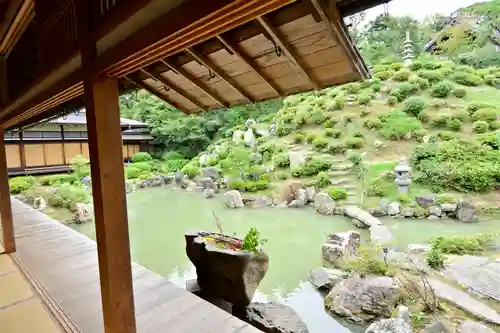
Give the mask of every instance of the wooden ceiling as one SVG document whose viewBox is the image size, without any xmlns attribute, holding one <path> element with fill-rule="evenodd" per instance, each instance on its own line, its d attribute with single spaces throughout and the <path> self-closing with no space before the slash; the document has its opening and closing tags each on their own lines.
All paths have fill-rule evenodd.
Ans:
<svg viewBox="0 0 500 333">
<path fill-rule="evenodd" d="M 342 20 L 341 11 L 353 11 L 354 5 L 361 6 L 374 0 L 346 0 L 336 4 L 332 1 L 322 0 L 281 1 L 277 0 L 250 0 L 231 9 L 232 3 L 221 10 L 216 18 L 208 16 L 200 18 L 196 23 L 162 38 L 161 43 L 151 43 L 152 47 L 138 50 L 130 56 L 114 62 L 106 62 L 117 48 L 104 52 L 97 68 L 102 74 L 120 78 L 120 87 L 124 90 L 140 88 L 148 91 L 188 114 L 235 105 L 254 102 L 346 82 L 367 78 L 369 74 L 360 56 L 348 35 Z M 79 72 L 73 72 L 66 87 L 61 82 L 51 95 L 26 109 L 15 112 L 0 118 L 4 128 L 18 127 L 65 111 L 83 106 L 83 88 Z M 184 5 L 188 6 L 189 0 L 174 9 L 181 13 Z M 166 22 L 165 27 L 175 28 L 176 22 Z M 140 37 L 141 30 L 127 39 Z M 33 67 L 28 73 L 35 73 Z"/>
</svg>

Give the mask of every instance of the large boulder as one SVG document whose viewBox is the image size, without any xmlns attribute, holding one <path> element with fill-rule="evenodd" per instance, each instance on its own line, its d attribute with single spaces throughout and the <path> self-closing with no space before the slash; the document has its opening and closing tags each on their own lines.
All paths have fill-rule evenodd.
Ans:
<svg viewBox="0 0 500 333">
<path fill-rule="evenodd" d="M 317 212 L 323 215 L 333 215 L 335 210 L 335 204 L 334 200 L 326 193 L 322 192 L 315 195 L 314 204 L 315 208 Z"/>
<path fill-rule="evenodd" d="M 441 206 L 442 212 L 449 213 L 455 212 L 457 208 L 457 206 L 456 204 L 448 203 L 442 203 Z"/>
<path fill-rule="evenodd" d="M 371 215 L 366 211 L 362 209 L 357 206 L 351 205 L 349 205 L 344 207 L 345 208 L 344 213 L 347 216 L 360 222 L 364 227 L 368 228 L 374 225 L 379 225 L 381 224 L 380 220 L 375 217 Z"/>
<path fill-rule="evenodd" d="M 250 118 L 246 120 L 245 125 L 245 129 L 247 129 L 247 130 L 253 127 L 256 123 L 257 122 L 253 119 Z"/>
<path fill-rule="evenodd" d="M 375 217 L 383 217 L 387 215 L 387 212 L 380 208 L 376 208 L 377 207 L 373 208 L 369 208 L 368 211 L 369 214 Z"/>
<path fill-rule="evenodd" d="M 456 218 L 460 221 L 469 223 L 473 222 L 477 222 L 478 220 L 476 213 L 476 208 L 471 202 L 464 200 L 460 200 L 458 204 L 455 212 Z"/>
<path fill-rule="evenodd" d="M 42 210 L 46 208 L 46 204 L 45 200 L 41 197 L 35 197 L 33 201 L 33 208 L 37 210 Z"/>
<path fill-rule="evenodd" d="M 256 139 L 253 129 L 249 128 L 244 134 L 244 140 L 245 146 L 252 148 L 255 147 L 256 143 Z"/>
<path fill-rule="evenodd" d="M 432 216 L 441 217 L 442 211 L 441 207 L 439 206 L 433 206 L 429 207 L 429 215 Z"/>
<path fill-rule="evenodd" d="M 465 320 L 460 326 L 458 329 L 458 333 L 495 333 L 495 331 L 483 324 L 475 321 L 469 320 Z"/>
<path fill-rule="evenodd" d="M 199 164 L 202 166 L 206 166 L 208 163 L 209 156 L 206 154 L 202 154 L 199 158 Z"/>
<path fill-rule="evenodd" d="M 396 240 L 394 236 L 391 232 L 387 226 L 381 225 L 374 225 L 369 228 L 370 234 L 371 243 L 378 246 L 393 246 Z"/>
<path fill-rule="evenodd" d="M 290 151 L 289 153 L 290 167 L 291 170 L 294 170 L 304 165 L 305 161 L 306 161 L 305 157 L 303 153 L 294 151 Z"/>
<path fill-rule="evenodd" d="M 271 302 L 269 303 L 251 303 L 250 305 L 243 308 L 236 308 L 233 312 L 234 315 L 265 333 L 307 333 L 308 330 L 306 325 L 295 311 L 287 305 L 280 303 Z"/>
<path fill-rule="evenodd" d="M 209 177 L 213 179 L 211 180 L 217 181 L 220 177 L 220 173 L 219 168 L 211 166 L 213 167 L 209 167 L 203 168 L 202 173 L 203 177 Z"/>
<path fill-rule="evenodd" d="M 393 278 L 384 276 L 367 276 L 363 278 L 354 276 L 339 282 L 330 292 L 325 299 L 325 309 L 332 314 L 344 317 L 349 321 L 360 324 L 366 324 L 382 318 L 390 318 L 393 311 L 400 296 L 401 289 Z"/>
<path fill-rule="evenodd" d="M 87 222 L 92 221 L 93 217 L 93 210 L 91 205 L 90 204 L 80 203 L 76 203 L 74 208 L 75 212 L 75 214 L 73 218 L 73 222 L 77 224 L 81 224 Z"/>
<path fill-rule="evenodd" d="M 399 202 L 391 202 L 388 206 L 388 212 L 387 210 L 388 215 L 392 215 L 390 216 L 396 215 L 400 213 L 400 206 Z"/>
<path fill-rule="evenodd" d="M 430 207 L 431 205 L 435 204 L 436 200 L 435 196 L 431 194 L 431 195 L 420 196 L 416 196 L 415 199 L 416 201 L 421 207 L 426 208 Z"/>
<path fill-rule="evenodd" d="M 236 190 L 231 190 L 224 194 L 225 202 L 225 206 L 228 208 L 233 208 L 231 209 L 238 208 L 243 208 L 244 206 L 240 192 Z"/>
<path fill-rule="evenodd" d="M 218 186 L 211 177 L 199 177 L 201 178 L 197 178 L 196 180 L 197 188 L 198 186 L 201 190 L 210 189 L 216 191 L 218 190 Z"/>
<path fill-rule="evenodd" d="M 215 195 L 215 191 L 212 189 L 205 189 L 203 193 L 204 193 L 204 198 L 207 199 L 213 198 Z"/>
<path fill-rule="evenodd" d="M 331 269 L 323 267 L 318 268 L 314 269 L 309 272 L 309 281 L 316 289 L 327 292 L 331 290 L 335 284 L 348 277 L 348 272 L 336 269 Z"/>
<path fill-rule="evenodd" d="M 397 310 L 396 318 L 384 319 L 373 323 L 366 329 L 365 333 L 412 333 L 412 330 L 409 310 L 406 306 L 400 305 Z"/>
<path fill-rule="evenodd" d="M 306 190 L 307 202 L 313 202 L 315 201 L 316 189 L 313 187 L 307 187 Z"/>
<path fill-rule="evenodd" d="M 285 183 L 281 188 L 278 200 L 279 203 L 284 203 L 287 205 L 294 200 L 298 200 L 299 189 L 300 189 L 304 188 L 304 184 L 300 181 L 294 180 L 290 180 Z"/>
<path fill-rule="evenodd" d="M 244 132 L 240 130 L 236 130 L 233 132 L 232 141 L 236 144 L 242 143 L 241 142 L 242 140 L 245 133 L 246 132 Z"/>
<path fill-rule="evenodd" d="M 360 234 L 355 231 L 349 231 L 329 235 L 326 242 L 322 245 L 322 255 L 324 264 L 333 267 L 341 267 L 345 262 L 356 258 L 360 245 Z"/>
</svg>

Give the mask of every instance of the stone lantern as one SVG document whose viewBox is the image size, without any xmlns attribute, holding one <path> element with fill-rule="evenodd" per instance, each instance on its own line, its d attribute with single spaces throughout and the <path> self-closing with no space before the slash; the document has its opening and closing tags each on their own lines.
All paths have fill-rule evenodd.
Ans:
<svg viewBox="0 0 500 333">
<path fill-rule="evenodd" d="M 405 66 L 408 66 L 412 64 L 414 58 L 414 54 L 415 50 L 414 45 L 411 39 L 410 38 L 410 32 L 406 30 L 406 38 L 404 42 L 401 47 L 402 49 L 402 59 Z"/>
<path fill-rule="evenodd" d="M 401 158 L 396 166 L 394 170 L 395 172 L 395 182 L 398 188 L 398 192 L 401 194 L 407 194 L 408 192 L 409 185 L 411 184 L 410 173 L 411 169 L 404 158 Z"/>
</svg>

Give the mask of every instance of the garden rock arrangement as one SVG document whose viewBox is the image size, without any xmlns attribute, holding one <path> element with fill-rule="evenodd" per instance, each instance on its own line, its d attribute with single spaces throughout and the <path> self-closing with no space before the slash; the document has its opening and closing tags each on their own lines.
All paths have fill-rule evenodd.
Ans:
<svg viewBox="0 0 500 333">
<path fill-rule="evenodd" d="M 332 267 L 340 267 L 344 263 L 349 260 L 356 257 L 358 250 L 360 246 L 360 234 L 355 231 L 348 231 L 348 232 L 332 234 L 328 236 L 327 241 L 323 244 L 322 249 L 323 262 L 328 265 Z"/>
<path fill-rule="evenodd" d="M 410 314 L 409 309 L 405 306 L 400 305 L 397 309 L 396 318 L 384 319 L 373 323 L 366 329 L 365 333 L 412 333 Z"/>
</svg>

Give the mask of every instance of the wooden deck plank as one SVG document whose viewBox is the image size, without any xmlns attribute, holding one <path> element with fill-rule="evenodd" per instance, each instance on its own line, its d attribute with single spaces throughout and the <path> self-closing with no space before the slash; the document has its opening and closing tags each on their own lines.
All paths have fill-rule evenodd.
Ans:
<svg viewBox="0 0 500 333">
<path fill-rule="evenodd" d="M 17 253 L 23 264 L 39 281 L 79 329 L 81 333 L 103 333 L 103 321 L 96 247 L 96 243 L 86 237 L 24 204 L 16 199 L 12 199 L 13 218 L 17 239 Z M 254 333 L 261 332 L 220 309 L 179 287 L 160 276 L 133 262 L 132 268 L 137 326 L 140 333 L 174 332 L 204 332 L 233 333 L 238 332 Z"/>
</svg>

